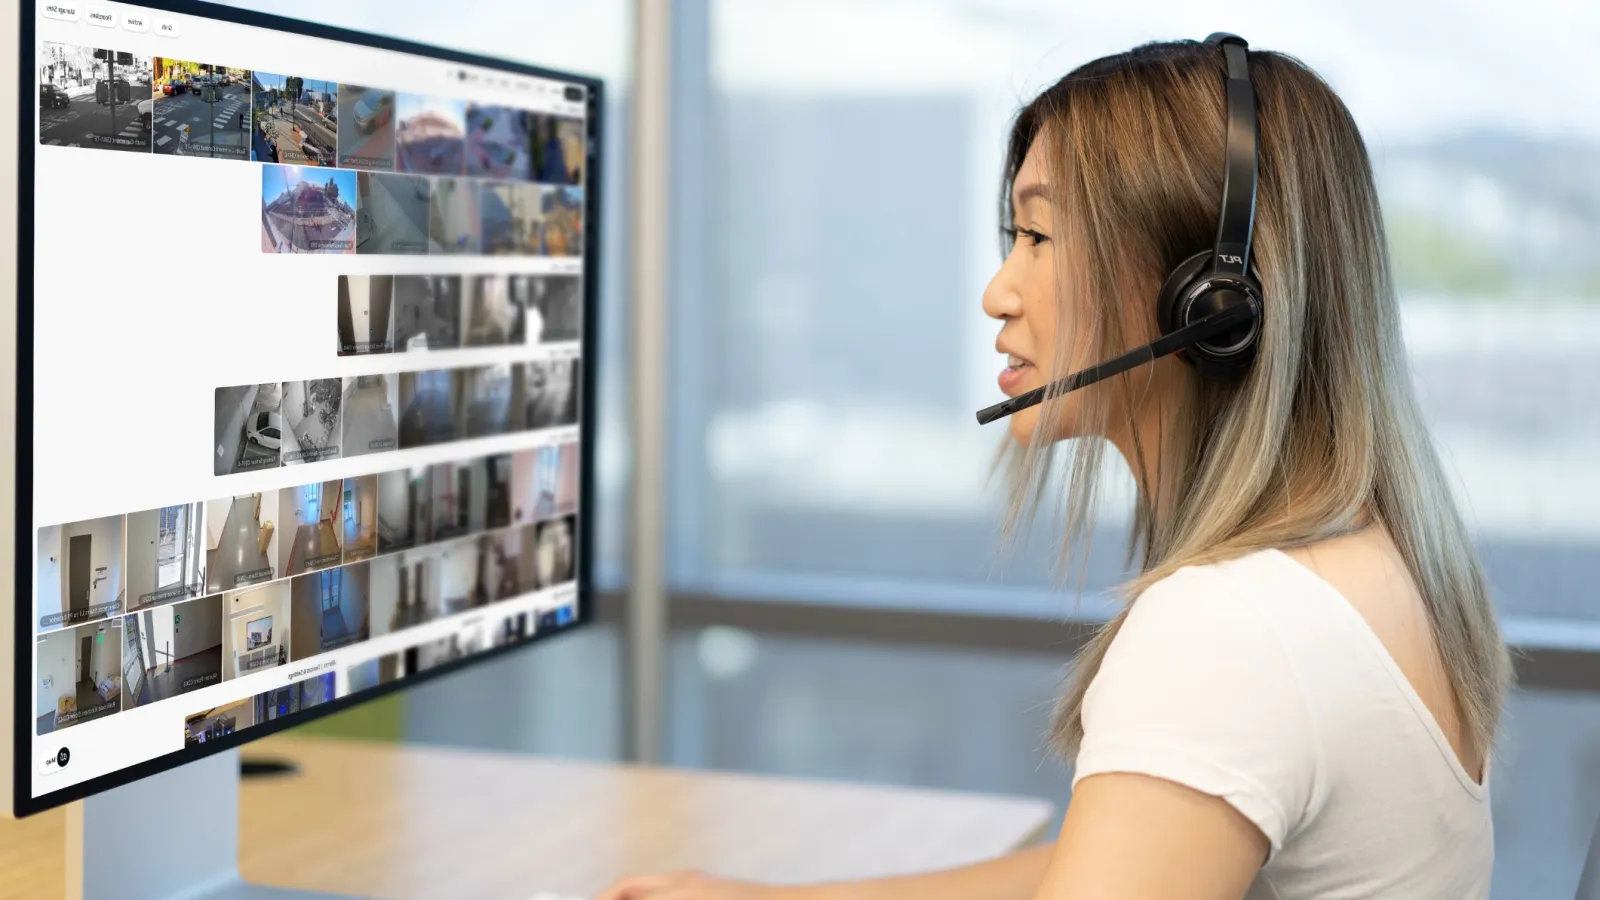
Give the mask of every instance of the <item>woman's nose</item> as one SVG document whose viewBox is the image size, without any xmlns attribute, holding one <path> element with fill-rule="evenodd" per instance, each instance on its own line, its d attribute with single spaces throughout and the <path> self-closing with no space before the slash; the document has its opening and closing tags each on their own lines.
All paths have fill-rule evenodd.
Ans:
<svg viewBox="0 0 1600 900">
<path fill-rule="evenodd" d="M 1007 268 L 1004 264 L 987 285 L 982 298 L 982 307 L 986 315 L 996 319 L 1014 318 L 1021 315 L 1022 307 L 1021 298 L 1007 276 Z"/>
</svg>

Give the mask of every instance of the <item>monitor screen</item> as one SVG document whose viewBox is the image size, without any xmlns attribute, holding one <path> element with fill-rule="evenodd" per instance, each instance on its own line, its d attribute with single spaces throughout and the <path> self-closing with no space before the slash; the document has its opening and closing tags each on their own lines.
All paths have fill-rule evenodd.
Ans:
<svg viewBox="0 0 1600 900">
<path fill-rule="evenodd" d="M 221 7 L 165 0 L 152 6 L 43 3 L 23 28 L 23 56 L 34 55 L 24 139 L 21 258 L 31 259 L 32 292 L 19 295 L 21 382 L 17 533 L 32 537 L 32 566 L 19 566 L 18 810 L 43 808 L 196 758 L 582 621 L 590 423 L 593 278 L 598 81 Z"/>
</svg>

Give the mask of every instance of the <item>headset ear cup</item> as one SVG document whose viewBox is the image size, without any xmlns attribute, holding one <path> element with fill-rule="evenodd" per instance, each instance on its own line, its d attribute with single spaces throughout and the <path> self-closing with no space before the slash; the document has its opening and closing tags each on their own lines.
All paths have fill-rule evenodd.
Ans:
<svg viewBox="0 0 1600 900">
<path fill-rule="evenodd" d="M 1158 298 L 1158 322 L 1162 335 L 1169 334 L 1218 309 L 1217 303 L 1227 296 L 1240 293 L 1236 282 L 1218 284 L 1214 289 L 1201 284 L 1208 279 L 1212 251 L 1202 251 L 1181 262 L 1168 276 Z M 1178 351 L 1177 356 L 1206 376 L 1225 377 L 1243 370 L 1253 361 L 1260 336 L 1261 291 L 1254 279 L 1242 279 L 1246 287 L 1246 302 L 1254 302 L 1259 317 L 1252 323 L 1245 344 L 1235 349 L 1225 349 L 1212 340 Z M 1194 299 L 1185 304 L 1185 298 L 1192 295 Z"/>
<path fill-rule="evenodd" d="M 1245 326 L 1238 326 L 1214 338 L 1201 342 L 1186 350 L 1186 358 L 1203 376 L 1225 378 L 1241 373 L 1251 365 L 1259 348 L 1264 310 L 1259 286 L 1251 279 L 1228 279 L 1214 285 L 1202 284 L 1190 286 L 1196 300 L 1188 304 L 1186 318 L 1192 321 L 1242 302 L 1254 308 L 1255 315 Z"/>
<path fill-rule="evenodd" d="M 1213 251 L 1207 250 L 1199 252 L 1180 263 L 1167 277 L 1158 296 L 1158 326 L 1162 335 L 1171 333 L 1186 324 L 1179 320 L 1178 301 L 1207 268 Z M 1180 351 L 1179 357 L 1188 359 L 1187 351 Z"/>
</svg>

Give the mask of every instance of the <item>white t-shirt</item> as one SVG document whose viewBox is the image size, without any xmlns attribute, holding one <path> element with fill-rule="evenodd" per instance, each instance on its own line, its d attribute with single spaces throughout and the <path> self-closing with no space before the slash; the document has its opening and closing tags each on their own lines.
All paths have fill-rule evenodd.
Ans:
<svg viewBox="0 0 1600 900">
<path fill-rule="evenodd" d="M 1222 563 L 1184 568 L 1153 585 L 1138 598 L 1088 691 L 1083 710 L 1084 735 L 1073 782 L 1096 773 L 1127 772 L 1160 777 L 1225 800 L 1267 835 L 1271 851 L 1246 900 L 1332 900 L 1336 897 L 1481 900 L 1489 894 L 1494 839 L 1487 790 L 1465 771 L 1430 712 L 1367 622 L 1327 581 L 1279 550 L 1266 550 Z"/>
</svg>

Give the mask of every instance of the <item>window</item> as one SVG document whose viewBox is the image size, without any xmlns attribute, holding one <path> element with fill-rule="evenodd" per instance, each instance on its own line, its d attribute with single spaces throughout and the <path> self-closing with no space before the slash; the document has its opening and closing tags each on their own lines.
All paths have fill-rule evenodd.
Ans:
<svg viewBox="0 0 1600 900">
<path fill-rule="evenodd" d="M 341 608 L 340 597 L 342 584 L 340 580 L 341 570 L 334 570 L 330 569 L 319 573 L 320 583 L 320 608 L 325 616 L 330 612 L 336 612 Z"/>
<path fill-rule="evenodd" d="M 188 506 L 162 507 L 158 512 L 158 522 L 156 552 L 157 578 L 156 583 L 157 588 L 167 588 L 179 583 L 184 571 L 187 548 L 185 523 Z"/>
<path fill-rule="evenodd" d="M 1089 8 L 1044 2 L 816 3 L 717 0 L 709 3 L 709 58 L 698 95 L 673 98 L 704 150 L 680 164 L 679 193 L 704 210 L 677 210 L 680 239 L 674 261 L 688 269 L 675 286 L 673 574 L 680 585 L 730 594 L 1059 616 L 1073 600 L 1048 590 L 1052 535 L 1036 533 L 1005 567 L 994 559 L 999 496 L 985 481 L 1001 433 L 973 425 L 972 411 L 995 400 L 994 325 L 978 309 L 983 288 L 997 266 L 995 197 L 1007 124 L 1021 104 L 1080 62 L 1148 40 L 1209 32 L 1212 22 L 1167 2 Z M 1600 257 L 1599 125 L 1576 115 L 1576 86 L 1600 82 L 1593 55 L 1565 52 L 1575 33 L 1566 12 L 1510 16 L 1484 6 L 1452 12 L 1449 29 L 1412 1 L 1386 7 L 1382 29 L 1356 9 L 1254 9 L 1245 35 L 1259 47 L 1292 51 L 1328 79 L 1356 114 L 1376 160 L 1417 385 L 1506 613 L 1567 619 L 1600 617 L 1579 587 L 1600 579 L 1600 469 L 1600 429 L 1580 411 L 1600 409 Z M 1122 504 L 1112 499 L 1087 572 L 1090 592 L 1121 579 Z"/>
</svg>

